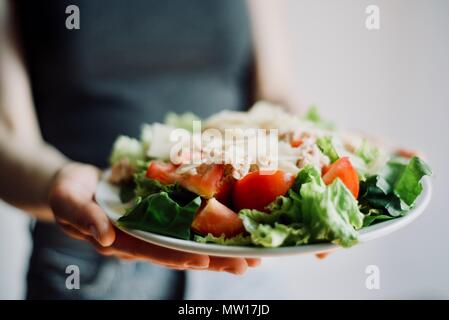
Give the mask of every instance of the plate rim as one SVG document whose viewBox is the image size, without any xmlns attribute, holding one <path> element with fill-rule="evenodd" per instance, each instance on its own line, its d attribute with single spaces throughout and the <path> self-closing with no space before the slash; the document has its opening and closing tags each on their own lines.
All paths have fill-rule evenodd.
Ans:
<svg viewBox="0 0 449 320">
<path fill-rule="evenodd" d="M 121 215 L 113 211 L 102 196 L 102 192 L 108 192 L 107 189 L 111 192 L 119 187 L 109 184 L 110 169 L 107 169 L 101 176 L 95 195 L 95 200 L 116 227 L 126 233 L 143 241 L 170 249 L 198 254 L 206 254 L 211 256 L 255 258 L 285 256 L 317 253 L 322 252 L 336 251 L 343 248 L 337 244 L 329 243 L 319 243 L 295 246 L 272 248 L 237 246 L 227 246 L 216 244 L 208 244 L 200 243 L 189 240 L 179 239 L 146 231 L 125 228 L 117 224 L 117 220 Z M 383 237 L 400 229 L 406 226 L 422 215 L 430 202 L 432 191 L 430 177 L 425 176 L 422 181 L 423 187 L 423 191 L 417 200 L 414 208 L 405 216 L 379 223 L 359 230 L 359 244 L 379 238 Z M 114 195 L 118 200 L 118 189 Z M 122 203 L 121 208 L 126 207 Z"/>
</svg>

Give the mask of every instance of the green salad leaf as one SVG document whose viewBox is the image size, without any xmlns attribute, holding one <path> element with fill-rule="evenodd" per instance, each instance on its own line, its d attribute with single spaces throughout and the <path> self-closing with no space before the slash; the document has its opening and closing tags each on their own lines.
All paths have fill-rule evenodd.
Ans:
<svg viewBox="0 0 449 320">
<path fill-rule="evenodd" d="M 366 215 L 364 225 L 365 226 L 369 225 L 375 222 L 388 219 L 387 217 L 397 217 L 405 214 L 413 207 L 416 200 L 422 191 L 422 186 L 421 179 L 427 175 L 431 175 L 431 171 L 428 165 L 418 157 L 413 157 L 407 164 L 404 159 L 398 158 L 390 160 L 379 174 L 368 177 L 361 185 L 361 195 L 360 199 L 361 209 Z"/>
<path fill-rule="evenodd" d="M 136 194 L 135 192 L 135 188 L 136 186 L 134 182 L 130 182 L 120 186 L 119 196 L 122 203 L 126 203 L 130 201 L 135 198 Z"/>
<path fill-rule="evenodd" d="M 205 236 L 197 235 L 194 236 L 194 241 L 201 243 L 211 243 L 232 246 L 247 246 L 252 244 L 251 237 L 240 234 L 236 236 L 231 238 L 225 238 L 224 234 L 219 237 L 213 236 L 213 235 L 209 233 L 209 234 Z"/>
<path fill-rule="evenodd" d="M 199 207 L 201 202 L 200 197 L 197 197 L 185 205 L 180 205 L 171 198 L 168 193 L 164 192 L 155 193 L 143 198 L 138 198 L 140 200 L 134 207 L 118 220 L 120 226 L 128 228 L 142 230 L 152 232 L 183 239 L 190 240 L 191 232 L 190 227 L 196 211 Z"/>
<path fill-rule="evenodd" d="M 358 240 L 358 236 L 356 229 L 362 228 L 364 215 L 359 211 L 356 200 L 340 179 L 335 179 L 333 183 L 328 186 L 324 185 L 319 173 L 314 167 L 308 166 L 299 173 L 298 178 L 304 181 L 300 189 L 300 207 L 303 217 L 303 221 L 304 225 L 311 235 L 311 239 L 315 241 L 330 241 L 345 247 L 353 246 Z"/>
<path fill-rule="evenodd" d="M 134 170 L 138 173 L 134 173 L 132 181 L 123 182 L 120 186 L 119 196 L 122 203 L 127 203 L 134 199 L 137 196 L 143 197 L 150 194 L 150 193 L 142 191 L 140 185 L 141 181 L 145 178 L 146 169 L 148 168 L 149 162 L 142 160 L 137 160 L 134 165 Z"/>
<path fill-rule="evenodd" d="M 200 197 L 176 184 L 170 184 L 166 185 L 156 180 L 147 178 L 145 169 L 147 165 L 141 164 L 141 171 L 134 175 L 133 187 L 124 185 L 121 190 L 120 194 L 123 202 L 129 201 L 131 196 L 135 198 L 135 204 L 117 221 L 121 226 L 129 228 L 153 232 L 183 239 L 190 239 L 191 235 L 190 228 L 192 222 L 195 214 L 200 205 Z"/>
<path fill-rule="evenodd" d="M 150 195 L 155 193 L 166 192 L 173 200 L 182 205 L 184 205 L 193 200 L 197 195 L 187 190 L 176 183 L 167 185 L 160 182 L 154 179 L 150 179 L 146 177 L 146 172 L 140 172 L 134 175 L 135 191 L 135 195 L 143 198 Z"/>
<path fill-rule="evenodd" d="M 311 105 L 306 113 L 303 118 L 305 120 L 311 122 L 324 129 L 331 130 L 335 129 L 335 125 L 332 123 L 327 121 L 322 118 L 318 111 L 318 109 L 315 105 Z"/>
<path fill-rule="evenodd" d="M 305 119 L 311 122 L 318 123 L 322 121 L 321 117 L 319 114 L 318 109 L 315 105 L 311 105 L 305 115 Z"/>
<path fill-rule="evenodd" d="M 309 239 L 309 235 L 304 228 L 299 222 L 301 218 L 298 206 L 295 204 L 295 200 L 288 196 L 279 196 L 274 202 L 267 207 L 269 213 L 256 210 L 244 209 L 239 212 L 239 216 L 242 220 L 246 230 L 251 236 L 252 244 L 259 245 L 265 247 L 275 247 L 291 245 L 297 245 L 307 243 Z"/>
<path fill-rule="evenodd" d="M 400 173 L 394 185 L 394 194 L 402 200 L 409 206 L 413 205 L 416 199 L 421 193 L 423 189 L 421 182 L 422 177 L 426 175 L 431 175 L 431 171 L 429 166 L 423 161 L 417 157 L 413 157 L 410 161 Z"/>
<path fill-rule="evenodd" d="M 366 227 L 374 223 L 375 222 L 379 222 L 394 219 L 395 217 L 389 215 L 381 214 L 378 214 L 374 215 L 369 215 L 364 218 L 363 227 Z"/>
<path fill-rule="evenodd" d="M 359 148 L 356 152 L 357 156 L 358 156 L 364 161 L 366 165 L 369 165 L 377 160 L 380 154 L 380 152 L 378 148 L 372 144 L 366 139 L 365 138 L 362 142 L 361 146 Z"/>
<path fill-rule="evenodd" d="M 262 215 L 253 214 L 255 210 L 242 210 L 239 215 L 242 220 L 246 230 L 250 233 L 252 244 L 259 245 L 265 247 L 274 247 L 305 244 L 309 241 L 309 234 L 302 225 L 297 223 L 288 225 L 275 222 L 271 224 L 264 223 L 253 219 L 252 217 L 261 217 Z"/>
<path fill-rule="evenodd" d="M 328 156 L 331 162 L 332 163 L 338 160 L 339 159 L 339 155 L 338 154 L 333 146 L 331 137 L 322 137 L 318 138 L 316 143 L 321 151 L 327 156 Z"/>
<path fill-rule="evenodd" d="M 275 221 L 282 223 L 286 223 L 286 224 L 300 221 L 301 217 L 299 212 L 295 204 L 294 199 L 287 195 L 288 196 L 280 196 L 275 199 L 271 204 L 267 206 L 268 211 L 270 212 L 270 216 L 277 217 Z"/>
</svg>

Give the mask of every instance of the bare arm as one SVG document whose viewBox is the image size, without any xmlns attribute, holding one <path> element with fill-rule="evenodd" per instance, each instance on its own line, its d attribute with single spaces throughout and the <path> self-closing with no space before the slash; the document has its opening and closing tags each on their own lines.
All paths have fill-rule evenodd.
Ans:
<svg viewBox="0 0 449 320">
<path fill-rule="evenodd" d="M 0 22 L 2 26 L 0 32 L 0 89 L 0 197 L 4 200 L 33 214 L 39 218 L 47 220 L 53 219 L 47 203 L 47 197 L 51 181 L 55 173 L 68 161 L 62 154 L 42 140 L 36 120 L 29 82 L 16 39 L 12 22 L 9 14 L 6 1 L 1 0 Z"/>
<path fill-rule="evenodd" d="M 294 87 L 293 75 L 295 71 L 292 49 L 289 45 L 291 42 L 288 25 L 288 12 L 286 6 L 286 1 L 280 0 L 248 0 L 253 36 L 255 56 L 256 99 L 274 102 L 285 106 L 292 111 L 296 112 L 300 111 L 299 97 Z"/>
</svg>

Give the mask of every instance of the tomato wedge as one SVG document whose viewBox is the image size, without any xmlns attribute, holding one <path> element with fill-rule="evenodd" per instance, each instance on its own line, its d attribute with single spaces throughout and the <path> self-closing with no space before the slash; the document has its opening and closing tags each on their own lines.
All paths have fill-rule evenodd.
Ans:
<svg viewBox="0 0 449 320">
<path fill-rule="evenodd" d="M 232 207 L 232 197 L 233 189 L 236 181 L 233 177 L 232 179 L 226 179 L 222 181 L 220 186 L 217 192 L 214 196 L 218 201 L 225 205 L 229 207 Z"/>
<path fill-rule="evenodd" d="M 295 179 L 293 175 L 292 175 L 279 170 L 271 174 L 264 174 L 259 171 L 252 172 L 236 182 L 233 192 L 233 204 L 236 211 L 243 209 L 256 209 L 262 211 L 266 211 L 265 207 L 275 200 L 278 196 L 283 195 L 288 191 L 294 182 Z"/>
<path fill-rule="evenodd" d="M 404 149 L 398 149 L 396 152 L 397 155 L 405 158 L 410 159 L 414 157 L 415 156 L 417 156 L 417 152 L 415 151 Z"/>
<path fill-rule="evenodd" d="M 172 184 L 179 180 L 180 176 L 176 172 L 176 166 L 170 163 L 166 163 L 161 161 L 151 161 L 147 169 L 146 176 L 148 178 L 157 180 L 164 184 Z"/>
<path fill-rule="evenodd" d="M 245 231 L 242 221 L 237 214 L 214 198 L 205 201 L 205 205 L 200 208 L 192 223 L 191 228 L 199 234 L 206 235 L 209 233 L 217 237 L 221 236 L 223 233 L 227 239 L 228 238 L 235 236 Z"/>
<path fill-rule="evenodd" d="M 303 142 L 303 140 L 301 138 L 297 137 L 298 138 L 293 138 L 290 142 L 291 147 L 296 148 L 301 146 Z"/>
<path fill-rule="evenodd" d="M 328 185 L 332 183 L 338 177 L 343 183 L 351 192 L 357 200 L 359 189 L 359 181 L 357 172 L 352 165 L 348 157 L 342 157 L 335 162 L 326 169 L 324 174 L 322 178 L 325 184 Z"/>
<path fill-rule="evenodd" d="M 322 167 L 321 174 L 323 176 L 329 171 L 330 165 L 325 165 Z"/>
<path fill-rule="evenodd" d="M 224 169 L 223 165 L 212 165 L 200 169 L 199 173 L 195 175 L 183 175 L 180 179 L 179 183 L 184 187 L 189 190 L 199 195 L 208 199 L 213 197 L 217 193 L 220 188 L 222 179 L 224 174 Z"/>
<path fill-rule="evenodd" d="M 221 185 L 221 181 L 224 173 L 223 165 L 213 165 L 201 168 L 199 173 L 195 175 L 183 174 L 183 175 L 176 173 L 176 166 L 170 163 L 166 163 L 161 161 L 152 161 L 147 169 L 146 176 L 149 178 L 154 179 L 166 184 L 178 183 L 186 189 L 206 198 L 212 198 L 218 191 Z"/>
</svg>

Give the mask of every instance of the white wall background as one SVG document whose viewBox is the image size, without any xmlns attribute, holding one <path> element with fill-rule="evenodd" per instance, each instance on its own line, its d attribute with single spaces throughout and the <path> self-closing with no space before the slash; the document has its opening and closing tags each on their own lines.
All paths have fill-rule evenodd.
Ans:
<svg viewBox="0 0 449 320">
<path fill-rule="evenodd" d="M 449 174 L 447 167 L 449 152 L 449 35 L 449 1 L 443 0 L 289 0 L 288 4 L 298 67 L 292 71 L 295 75 L 299 91 L 305 104 L 316 103 L 323 114 L 343 126 L 394 139 L 398 144 L 421 150 L 426 154 L 435 173 L 433 180 L 433 199 L 426 213 L 413 224 L 389 236 L 346 250 L 339 251 L 322 261 L 311 256 L 287 258 L 265 259 L 261 267 L 251 271 L 244 277 L 235 277 L 224 274 L 197 272 L 190 274 L 189 298 L 199 298 L 335 299 L 358 298 L 363 299 L 394 298 L 449 298 L 449 207 L 447 202 Z M 0 298 L 14 299 L 22 297 L 27 258 L 30 246 L 27 230 L 27 219 L 21 213 L 0 206 Z M 381 30 L 369 32 L 365 27 L 365 7 L 371 4 L 379 5 L 381 15 Z M 381 290 L 368 290 L 365 286 L 365 267 L 371 263 L 380 267 Z"/>
</svg>

